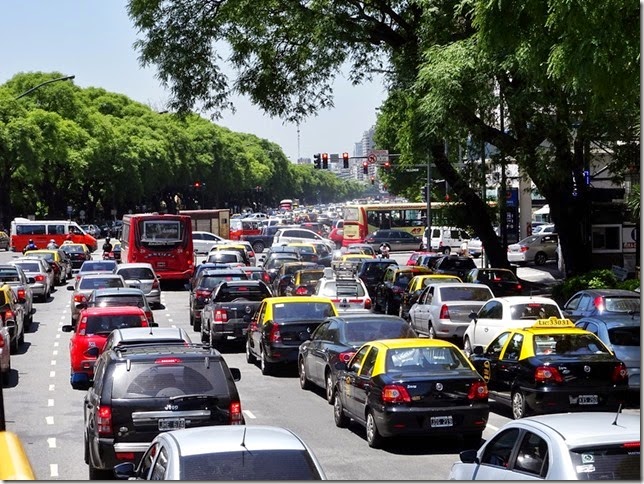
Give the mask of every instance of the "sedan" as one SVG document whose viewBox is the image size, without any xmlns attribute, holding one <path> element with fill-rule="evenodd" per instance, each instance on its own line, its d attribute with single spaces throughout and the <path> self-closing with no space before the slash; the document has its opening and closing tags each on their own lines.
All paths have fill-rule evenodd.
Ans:
<svg viewBox="0 0 644 484">
<path fill-rule="evenodd" d="M 19 258 L 10 262 L 9 265 L 14 265 L 22 269 L 26 276 L 30 279 L 30 284 L 34 298 L 42 302 L 46 302 L 49 298 L 54 286 L 54 271 L 48 263 L 42 259 L 38 258 Z M 33 277 L 33 284 L 31 281 Z"/>
<path fill-rule="evenodd" d="M 641 306 L 640 294 L 634 291 L 619 289 L 585 289 L 576 293 L 566 302 L 562 308 L 564 316 L 574 321 L 582 317 L 591 316 L 621 316 L 640 312 Z"/>
<path fill-rule="evenodd" d="M 555 481 L 578 480 L 626 480 L 635 482 L 641 480 L 640 459 L 640 415 L 602 412 L 579 412 L 536 416 L 508 422 L 479 448 L 460 452 L 460 461 L 453 464 L 448 480 L 470 480 L 509 481 L 537 479 Z"/>
<path fill-rule="evenodd" d="M 27 277 L 24 272 L 19 266 L 6 264 L 0 265 L 0 285 L 5 284 L 11 286 L 19 301 L 23 307 L 25 328 L 28 329 L 33 321 L 33 291 L 30 284 L 35 282 L 34 277 Z"/>
<path fill-rule="evenodd" d="M 114 473 L 117 479 L 204 481 L 216 480 L 231 481 L 260 480 L 265 481 L 276 481 L 291 480 L 300 481 L 325 479 L 325 475 L 320 464 L 310 448 L 293 432 L 285 428 L 269 426 L 210 426 L 176 430 L 160 433 L 152 442 L 137 466 L 134 462 L 125 462 L 115 466 Z"/>
<path fill-rule="evenodd" d="M 140 288 L 144 293 L 149 303 L 152 307 L 161 308 L 161 293 L 160 280 L 150 263 L 125 263 L 118 266 L 115 273 L 122 276 L 125 281 L 126 286 Z"/>
<path fill-rule="evenodd" d="M 411 251 L 422 250 L 422 239 L 413 235 L 408 232 L 400 230 L 388 230 L 378 230 L 368 235 L 365 239 L 365 243 L 371 245 L 374 251 L 378 251 L 381 244 L 387 242 L 390 246 L 392 251 Z"/>
<path fill-rule="evenodd" d="M 545 234 L 533 235 L 525 238 L 515 244 L 508 245 L 507 252 L 508 261 L 512 263 L 525 264 L 532 262 L 536 265 L 543 265 L 549 260 L 557 260 L 558 234 L 546 233 Z"/>
<path fill-rule="evenodd" d="M 337 427 L 346 427 L 351 419 L 366 427 L 367 444 L 371 447 L 382 447 L 385 438 L 401 435 L 433 437 L 440 438 L 453 435 L 461 435 L 468 446 L 478 446 L 487 423 L 489 414 L 488 391 L 486 383 L 461 351 L 454 345 L 446 341 L 415 338 L 372 341 L 363 345 L 338 374 L 334 402 L 334 419 Z"/>
<path fill-rule="evenodd" d="M 510 269 L 496 268 L 476 268 L 470 270 L 465 277 L 465 282 L 476 283 L 485 285 L 489 287 L 496 297 L 511 296 L 522 295 L 523 288 L 516 275 Z"/>
<path fill-rule="evenodd" d="M 67 243 L 63 243 L 61 246 L 61 250 L 65 252 L 71 260 L 72 270 L 78 270 L 85 261 L 93 259 L 91 253 L 89 249 L 85 244 Z"/>
<path fill-rule="evenodd" d="M 309 389 L 314 384 L 325 389 L 326 397 L 329 404 L 333 404 L 336 379 L 341 365 L 347 362 L 364 343 L 377 339 L 416 338 L 416 334 L 403 319 L 394 316 L 370 314 L 360 314 L 356 315 L 342 315 L 338 317 L 329 318 L 316 329 L 309 340 L 300 345 L 298 359 L 298 371 L 302 389 Z"/>
<path fill-rule="evenodd" d="M 206 254 L 211 251 L 212 247 L 218 244 L 231 242 L 213 233 L 202 231 L 192 231 L 193 244 L 194 252 L 197 254 Z"/>
</svg>

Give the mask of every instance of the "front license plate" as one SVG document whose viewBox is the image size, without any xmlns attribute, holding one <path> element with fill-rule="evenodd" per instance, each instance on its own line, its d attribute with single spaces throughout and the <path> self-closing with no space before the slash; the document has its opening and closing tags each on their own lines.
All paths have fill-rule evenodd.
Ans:
<svg viewBox="0 0 644 484">
<path fill-rule="evenodd" d="M 434 417 L 430 417 L 430 426 L 433 427 L 449 427 L 453 426 L 453 421 L 452 416 L 438 416 Z"/>
<path fill-rule="evenodd" d="M 597 405 L 598 403 L 598 396 L 596 395 L 581 395 L 578 397 L 578 401 L 579 405 Z"/>
<path fill-rule="evenodd" d="M 185 418 L 169 418 L 165 419 L 158 419 L 158 429 L 161 431 L 167 431 L 179 429 L 185 429 Z"/>
</svg>

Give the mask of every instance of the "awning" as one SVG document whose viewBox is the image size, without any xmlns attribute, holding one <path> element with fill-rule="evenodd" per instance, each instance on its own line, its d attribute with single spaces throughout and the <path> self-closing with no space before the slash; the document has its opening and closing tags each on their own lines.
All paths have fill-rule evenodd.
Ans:
<svg viewBox="0 0 644 484">
<path fill-rule="evenodd" d="M 541 208 L 535 211 L 534 214 L 537 215 L 549 215 L 549 205 L 547 204 Z"/>
</svg>

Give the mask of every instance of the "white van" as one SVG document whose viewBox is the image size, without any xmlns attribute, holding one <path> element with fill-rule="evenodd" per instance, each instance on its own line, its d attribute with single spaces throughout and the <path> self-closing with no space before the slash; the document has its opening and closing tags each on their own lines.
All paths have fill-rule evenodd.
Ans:
<svg viewBox="0 0 644 484">
<path fill-rule="evenodd" d="M 441 252 L 448 256 L 452 252 L 459 252 L 461 245 L 464 241 L 469 243 L 471 237 L 465 230 L 453 227 L 431 227 L 431 234 L 430 245 L 428 245 L 428 238 L 427 229 L 426 229 L 422 239 L 423 247 L 436 252 Z"/>
</svg>

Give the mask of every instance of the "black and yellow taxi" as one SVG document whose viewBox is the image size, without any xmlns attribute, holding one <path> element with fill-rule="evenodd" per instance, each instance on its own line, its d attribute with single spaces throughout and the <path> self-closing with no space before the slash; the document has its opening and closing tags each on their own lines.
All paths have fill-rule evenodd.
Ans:
<svg viewBox="0 0 644 484">
<path fill-rule="evenodd" d="M 285 295 L 292 296 L 301 296 L 312 295 L 318 282 L 324 275 L 324 267 L 315 267 L 317 268 L 302 269 L 295 272 L 289 284 L 285 289 Z"/>
<path fill-rule="evenodd" d="M 485 348 L 477 347 L 470 358 L 474 366 L 488 384 L 490 395 L 497 402 L 511 407 L 513 418 L 518 419 L 531 414 L 544 414 L 580 411 L 614 411 L 626 400 L 628 384 L 626 365 L 593 333 L 576 327 L 570 320 L 553 317 L 538 320 L 530 327 L 509 329 L 502 332 Z"/>
<path fill-rule="evenodd" d="M 324 320 L 331 316 L 339 316 L 335 306 L 330 298 L 318 296 L 283 296 L 265 298 L 252 319 L 247 332 L 246 351 L 246 359 L 248 363 L 255 364 L 259 359 L 260 369 L 264 375 L 271 374 L 276 365 L 293 365 L 297 363 L 300 343 L 310 339 L 311 335 Z"/>
<path fill-rule="evenodd" d="M 385 438 L 396 436 L 434 436 L 461 435 L 467 444 L 478 447 L 489 417 L 488 390 L 487 385 L 461 350 L 450 342 L 438 339 L 414 338 L 377 340 L 365 343 L 337 374 L 334 403 L 334 420 L 337 427 L 346 427 L 350 418 L 366 427 L 366 437 L 369 447 L 381 447 Z"/>
</svg>

